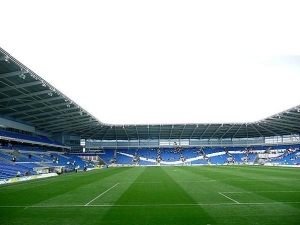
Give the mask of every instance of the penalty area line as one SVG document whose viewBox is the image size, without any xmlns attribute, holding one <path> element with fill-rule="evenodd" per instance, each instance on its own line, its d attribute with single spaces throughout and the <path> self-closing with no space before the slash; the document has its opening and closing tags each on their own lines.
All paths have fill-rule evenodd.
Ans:
<svg viewBox="0 0 300 225">
<path fill-rule="evenodd" d="M 118 183 L 116 184 L 102 193 L 96 197 L 86 204 L 84 205 L 87 206 L 95 200 L 103 195 L 118 185 L 120 183 Z"/>
<path fill-rule="evenodd" d="M 228 203 L 206 203 L 176 204 L 171 204 L 173 203 L 167 204 L 131 204 L 117 205 L 111 204 L 91 205 L 42 205 L 22 206 L 0 206 L 0 208 L 26 208 L 24 209 L 33 208 L 60 208 L 81 207 L 154 207 L 175 206 L 235 206 L 240 205 L 238 206 L 245 205 L 270 205 L 291 204 L 300 204 L 300 202 L 263 202 L 239 203 L 239 204 L 232 202 Z"/>
<path fill-rule="evenodd" d="M 221 193 L 234 193 L 232 194 L 236 193 L 239 194 L 237 193 L 241 194 L 246 193 L 244 194 L 248 193 L 246 194 L 253 193 L 299 193 L 300 191 L 288 191 L 290 190 L 282 191 L 278 191 L 274 190 L 276 191 L 235 191 L 237 192 L 233 191 L 223 192 Z"/>
<path fill-rule="evenodd" d="M 239 202 L 235 200 L 220 192 L 218 192 L 219 194 L 227 198 L 228 199 L 229 199 L 234 202 L 238 204 L 241 204 Z"/>
</svg>

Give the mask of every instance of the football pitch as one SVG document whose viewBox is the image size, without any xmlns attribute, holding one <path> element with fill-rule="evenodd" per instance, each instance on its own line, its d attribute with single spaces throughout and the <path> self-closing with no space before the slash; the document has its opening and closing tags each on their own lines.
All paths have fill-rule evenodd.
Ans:
<svg viewBox="0 0 300 225">
<path fill-rule="evenodd" d="M 86 172 L 67 174 L 51 178 L 0 186 L 0 224 L 44 225 L 91 224 L 186 224 L 202 224 L 207 225 L 224 224 L 228 225 L 263 224 L 295 225 L 300 224 L 300 168 L 265 167 L 257 166 L 192 166 L 190 167 L 133 167 L 111 168 Z"/>
</svg>

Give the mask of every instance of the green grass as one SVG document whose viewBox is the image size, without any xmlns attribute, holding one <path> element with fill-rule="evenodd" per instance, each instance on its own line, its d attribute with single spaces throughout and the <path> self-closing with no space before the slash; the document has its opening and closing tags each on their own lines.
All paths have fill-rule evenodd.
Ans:
<svg viewBox="0 0 300 225">
<path fill-rule="evenodd" d="M 74 225 L 81 224 L 87 225 L 92 224 L 185 224 L 226 224 L 230 225 L 263 224 L 279 224 L 293 225 L 300 224 L 300 169 L 293 168 L 244 166 L 204 166 L 200 167 L 175 167 L 111 168 L 103 170 L 64 175 L 52 178 L 0 186 L 0 225 L 15 224 L 29 225 L 42 224 L 48 225 L 55 224 L 70 224 Z"/>
</svg>

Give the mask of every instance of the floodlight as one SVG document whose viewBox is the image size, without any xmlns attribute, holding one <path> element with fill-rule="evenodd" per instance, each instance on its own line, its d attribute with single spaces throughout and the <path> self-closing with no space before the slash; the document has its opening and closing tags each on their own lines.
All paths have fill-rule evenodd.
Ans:
<svg viewBox="0 0 300 225">
<path fill-rule="evenodd" d="M 5 56 L 4 58 L 5 62 L 10 63 L 9 58 L 9 56 Z"/>
<path fill-rule="evenodd" d="M 26 77 L 26 75 L 24 74 L 20 74 L 19 76 L 20 78 L 25 79 Z"/>
</svg>

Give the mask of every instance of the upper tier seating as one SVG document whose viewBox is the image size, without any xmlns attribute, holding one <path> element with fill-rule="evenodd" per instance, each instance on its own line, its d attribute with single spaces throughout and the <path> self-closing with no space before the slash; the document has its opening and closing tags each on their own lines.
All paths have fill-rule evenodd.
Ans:
<svg viewBox="0 0 300 225">
<path fill-rule="evenodd" d="M 53 145 L 64 146 L 63 144 L 57 141 L 51 139 L 45 136 L 39 135 L 33 136 L 16 133 L 2 130 L 0 130 L 0 136 L 12 138 L 16 139 L 25 140 L 41 143 L 51 144 Z"/>
</svg>

